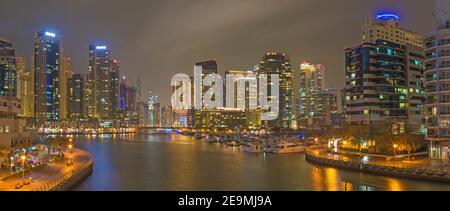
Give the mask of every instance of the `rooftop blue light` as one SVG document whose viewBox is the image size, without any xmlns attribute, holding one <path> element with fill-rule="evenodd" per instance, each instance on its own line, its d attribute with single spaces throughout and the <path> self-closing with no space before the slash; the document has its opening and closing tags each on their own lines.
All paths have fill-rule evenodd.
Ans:
<svg viewBox="0 0 450 211">
<path fill-rule="evenodd" d="M 48 36 L 52 37 L 56 37 L 56 34 L 54 33 L 49 32 L 45 32 L 45 35 Z"/>
<path fill-rule="evenodd" d="M 105 50 L 108 48 L 105 46 L 96 46 L 96 49 L 99 50 Z"/>
<path fill-rule="evenodd" d="M 376 19 L 383 20 L 394 20 L 398 22 L 400 19 L 400 18 L 397 14 L 391 13 L 381 13 L 377 15 L 376 14 Z"/>
</svg>

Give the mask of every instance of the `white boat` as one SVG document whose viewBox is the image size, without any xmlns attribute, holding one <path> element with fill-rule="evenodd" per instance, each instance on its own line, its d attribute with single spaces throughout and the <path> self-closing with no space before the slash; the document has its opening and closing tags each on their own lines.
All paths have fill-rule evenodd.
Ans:
<svg viewBox="0 0 450 211">
<path fill-rule="evenodd" d="M 251 142 L 253 143 L 248 143 L 244 145 L 244 152 L 255 153 L 260 153 L 264 152 L 264 148 L 261 143 L 255 142 Z"/>
<path fill-rule="evenodd" d="M 306 151 L 306 147 L 299 143 L 284 141 L 278 141 L 280 142 L 273 143 L 269 146 L 268 147 L 268 151 L 272 153 L 280 154 L 297 153 L 302 153 Z"/>
</svg>

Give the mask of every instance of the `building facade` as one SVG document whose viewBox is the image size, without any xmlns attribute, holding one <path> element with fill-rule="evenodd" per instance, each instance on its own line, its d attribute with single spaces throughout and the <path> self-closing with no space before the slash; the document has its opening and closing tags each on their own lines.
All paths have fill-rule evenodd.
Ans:
<svg viewBox="0 0 450 211">
<path fill-rule="evenodd" d="M 271 85 L 271 81 L 269 76 L 272 74 L 278 74 L 280 79 L 279 98 L 279 115 L 277 119 L 273 121 L 266 121 L 263 123 L 264 127 L 273 128 L 292 128 L 293 124 L 293 75 L 291 67 L 290 61 L 287 55 L 283 53 L 266 53 L 263 58 L 256 71 L 257 75 L 264 74 L 268 74 L 268 83 L 269 85 L 267 89 L 269 96 L 272 89 Z"/>
<path fill-rule="evenodd" d="M 363 28 L 364 34 L 363 43 L 352 48 L 346 49 L 346 67 L 345 110 L 345 116 L 347 124 L 378 124 L 389 123 L 394 133 L 404 133 L 406 125 L 413 127 L 418 133 L 422 132 L 423 123 L 422 121 L 425 96 L 424 77 L 424 59 L 421 35 L 402 29 L 398 25 L 399 20 L 398 16 L 388 14 L 377 16 L 375 20 L 371 17 L 372 21 L 366 22 Z"/>
<path fill-rule="evenodd" d="M 73 76 L 67 80 L 67 86 L 67 118 L 71 120 L 79 120 L 85 118 L 84 107 L 85 100 L 84 97 L 84 90 L 85 88 L 84 83 L 85 85 L 84 77 L 80 74 L 73 74 Z"/>
<path fill-rule="evenodd" d="M 11 42 L 5 39 L 0 37 L 0 96 L 16 96 L 16 79 L 17 75 L 16 64 L 16 59 L 15 50 Z"/>
<path fill-rule="evenodd" d="M 174 113 L 172 107 L 173 106 L 163 106 L 165 107 L 161 107 L 161 113 L 160 111 L 161 117 L 161 121 L 160 126 L 163 127 L 173 127 L 174 123 Z"/>
<path fill-rule="evenodd" d="M 67 56 L 63 55 L 62 58 L 61 68 L 60 77 L 60 83 L 61 91 L 60 104 L 61 120 L 65 120 L 68 116 L 68 109 L 67 111 L 68 105 L 68 92 L 67 94 L 68 87 L 67 80 L 71 78 L 73 74 L 71 64 L 71 58 Z"/>
<path fill-rule="evenodd" d="M 426 118 L 427 138 L 430 142 L 430 148 L 429 152 L 431 158 L 442 159 L 449 159 L 450 153 L 450 17 L 448 13 L 450 10 L 450 4 L 448 1 L 436 0 L 436 17 L 438 24 L 438 28 L 426 36 L 425 43 L 426 47 L 425 54 L 426 58 L 425 63 L 426 70 L 425 72 L 427 96 L 426 105 Z"/>
<path fill-rule="evenodd" d="M 382 40 L 379 40 L 374 43 L 365 43 L 353 48 L 346 49 L 346 89 L 345 93 L 346 121 L 350 124 L 367 124 L 389 122 L 394 122 L 398 127 L 398 133 L 404 132 L 404 126 L 408 124 L 420 129 L 422 124 L 422 120 L 424 99 L 423 70 L 423 58 L 421 49 L 409 46 L 402 45 Z"/>
<path fill-rule="evenodd" d="M 298 122 L 298 126 L 301 127 L 308 126 L 301 122 L 304 122 L 311 118 L 320 117 L 324 116 L 324 107 L 322 103 L 322 93 L 325 87 L 325 66 L 318 64 L 317 65 L 304 62 L 300 66 L 299 71 L 295 71 L 294 78 L 294 116 Z"/>
<path fill-rule="evenodd" d="M 417 33 L 399 27 L 400 18 L 398 14 L 392 13 L 380 13 L 373 17 L 368 17 L 364 22 L 362 27 L 363 33 L 362 42 L 374 43 L 378 40 L 383 40 L 395 43 L 402 45 L 407 45 L 414 46 L 419 48 L 423 48 L 423 36 Z"/>
<path fill-rule="evenodd" d="M 87 115 L 91 118 L 96 118 L 101 121 L 113 121 L 117 116 L 119 104 L 119 86 L 120 64 L 117 60 L 111 60 L 110 51 L 107 46 L 93 45 L 89 45 L 89 72 L 87 78 L 87 94 L 86 98 L 87 108 Z"/>
<path fill-rule="evenodd" d="M 25 56 L 16 56 L 17 72 L 17 97 L 20 99 L 21 103 L 21 107 L 22 111 L 20 115 L 22 117 L 31 118 L 34 114 L 32 110 L 32 105 L 34 101 L 33 88 L 32 81 L 31 72 L 26 70 L 25 60 Z"/>
<path fill-rule="evenodd" d="M 218 130 L 235 130 L 258 129 L 261 127 L 261 110 L 258 109 L 254 110 L 224 108 L 222 109 L 204 110 L 196 112 L 195 123 L 195 128 L 199 129 Z"/>
<path fill-rule="evenodd" d="M 37 120 L 37 125 L 42 125 L 49 123 L 59 122 L 61 120 L 60 109 L 60 97 L 61 93 L 60 89 L 61 51 L 61 43 L 59 38 L 55 33 L 43 31 L 35 33 L 35 40 L 33 64 L 34 98 L 34 115 Z"/>
<path fill-rule="evenodd" d="M 152 127 L 158 127 L 159 125 L 159 120 L 158 116 L 159 112 L 159 107 L 158 109 L 156 105 L 158 102 L 158 96 L 151 91 L 150 90 L 148 99 L 149 111 L 149 126 Z"/>
</svg>

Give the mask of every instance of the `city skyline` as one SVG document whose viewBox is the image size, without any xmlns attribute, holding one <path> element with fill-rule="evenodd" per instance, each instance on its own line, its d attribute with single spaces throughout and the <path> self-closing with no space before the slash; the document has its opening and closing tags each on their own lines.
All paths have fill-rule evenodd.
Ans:
<svg viewBox="0 0 450 211">
<path fill-rule="evenodd" d="M 219 191 L 219 195 L 204 198 L 184 193 L 169 199 L 179 207 L 188 206 L 223 207 L 227 206 L 246 207 L 272 206 L 272 196 L 265 191 L 450 191 L 450 0 L 421 1 L 417 0 L 344 0 L 332 2 L 305 0 L 132 0 L 125 2 L 98 0 L 65 1 L 47 0 L 29 2 L 0 0 L 0 37 L 0 191 Z M 221 195 L 220 191 L 263 191 L 255 195 L 222 196 L 224 203 L 215 198 Z"/>
<path fill-rule="evenodd" d="M 25 8 L 17 8 L 28 16 L 14 18 L 15 25 L 4 22 L 0 23 L 1 35 L 13 42 L 17 55 L 25 55 L 27 70 L 31 67 L 32 33 L 42 29 L 48 29 L 60 35 L 64 48 L 65 55 L 72 57 L 73 69 L 74 73 L 86 74 L 88 70 L 87 57 L 89 43 L 107 44 L 113 50 L 112 54 L 121 60 L 121 72 L 132 80 L 140 76 L 144 93 L 151 90 L 158 94 L 163 104 L 169 104 L 171 88 L 170 79 L 172 75 L 179 72 L 190 73 L 195 62 L 213 59 L 217 59 L 219 74 L 231 69 L 249 69 L 259 62 L 261 54 L 272 51 L 285 52 L 289 55 L 293 69 L 297 69 L 303 61 L 324 64 L 328 71 L 327 87 L 343 88 L 345 67 L 342 57 L 343 50 L 360 42 L 361 38 L 361 26 L 364 19 L 380 11 L 395 11 L 401 15 L 400 26 L 424 34 L 432 30 L 434 26 L 426 23 L 434 23 L 432 13 L 433 4 L 422 1 L 353 1 L 349 0 L 344 4 L 333 4 L 320 2 L 276 1 L 214 2 L 192 1 L 188 3 L 184 2 L 156 2 L 149 10 L 165 10 L 171 8 L 186 8 L 181 12 L 168 18 L 164 12 L 151 14 L 160 21 L 150 21 L 140 18 L 146 7 L 139 4 L 125 4 L 118 3 L 105 5 L 98 1 L 89 9 L 84 1 L 73 3 L 68 11 L 63 5 L 49 0 L 53 12 L 43 16 L 37 12 L 29 11 Z M 117 20 L 109 15 L 105 15 L 104 11 L 118 11 L 126 5 L 127 18 Z M 328 15 L 316 18 L 312 15 L 306 16 L 311 8 L 319 8 Z M 92 11 L 94 19 L 77 16 L 77 11 Z M 237 10 L 249 10 L 243 15 L 231 17 Z M 14 7 L 21 1 L 5 1 L 7 5 Z M 134 5 L 140 5 L 138 11 L 128 15 Z M 10 12 L 0 8 L 0 13 L 8 17 Z M 121 24 L 130 21 L 138 23 L 132 26 Z M 103 6 L 104 10 L 94 9 L 97 4 Z M 39 5 L 29 6 L 38 12 Z M 202 19 L 203 15 L 211 18 L 206 22 Z M 351 8 L 354 13 L 344 14 Z M 204 31 L 211 31 L 211 35 L 205 35 Z M 165 35 L 165 31 L 177 36 Z M 155 2 L 140 2 L 147 5 Z M 213 11 L 216 6 L 221 11 Z M 262 11 L 253 11 L 256 7 Z M 418 17 L 412 14 L 424 14 Z M 341 30 L 336 31 L 336 24 Z M 22 27 L 15 27 L 19 23 Z M 215 46 L 227 46 L 226 48 Z M 331 18 L 335 14 L 336 18 Z"/>
</svg>

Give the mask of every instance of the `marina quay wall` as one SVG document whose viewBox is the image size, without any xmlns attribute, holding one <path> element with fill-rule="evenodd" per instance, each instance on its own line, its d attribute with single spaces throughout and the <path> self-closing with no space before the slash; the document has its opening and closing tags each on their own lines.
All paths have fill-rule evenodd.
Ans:
<svg viewBox="0 0 450 211">
<path fill-rule="evenodd" d="M 407 168 L 391 166 L 369 163 L 363 163 L 359 162 L 340 159 L 330 158 L 326 156 L 312 153 L 310 150 L 307 150 L 306 155 L 306 159 L 308 162 L 320 165 L 355 171 L 385 176 L 399 177 L 404 178 L 413 179 L 434 181 L 439 182 L 450 182 L 450 172 L 446 171 L 439 171 L 422 168 L 423 169 L 417 168 Z"/>
</svg>

